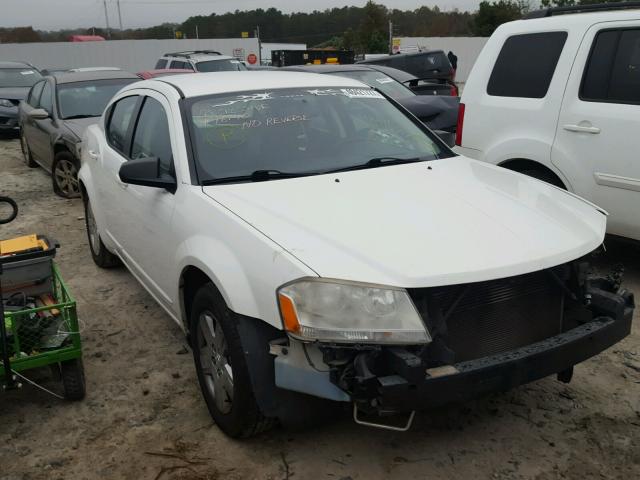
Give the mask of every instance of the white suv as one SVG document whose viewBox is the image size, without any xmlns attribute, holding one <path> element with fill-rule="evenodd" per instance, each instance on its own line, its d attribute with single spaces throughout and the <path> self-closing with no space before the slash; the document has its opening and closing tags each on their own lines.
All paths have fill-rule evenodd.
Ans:
<svg viewBox="0 0 640 480">
<path fill-rule="evenodd" d="M 507 23 L 498 28 L 487 43 L 472 70 L 462 96 L 458 128 L 457 151 L 467 156 L 531 175 L 589 199 L 609 212 L 608 233 L 640 240 L 640 9 L 623 9 L 624 3 L 606 6 L 580 6 L 534 12 L 533 18 Z"/>
<path fill-rule="evenodd" d="M 198 72 L 242 71 L 247 70 L 245 64 L 236 58 L 229 56 L 223 55 L 219 52 L 210 50 L 199 50 L 197 51 L 189 51 L 169 53 L 164 54 L 156 63 L 155 69 L 181 69 L 192 70 Z"/>
<path fill-rule="evenodd" d="M 231 436 L 247 436 L 267 428 L 276 418 L 288 424 L 301 415 L 319 416 L 325 402 L 351 407 L 356 421 L 394 429 L 409 428 L 414 410 L 510 387 L 555 373 L 568 382 L 573 366 L 619 341 L 630 332 L 633 298 L 612 281 L 587 276 L 585 256 L 602 244 L 607 216 L 587 202 L 554 187 L 504 169 L 458 156 L 406 110 L 356 79 L 317 74 L 262 71 L 173 76 L 131 84 L 114 96 L 100 123 L 86 129 L 79 178 L 85 205 L 89 244 L 94 261 L 103 268 L 123 262 L 164 309 L 188 333 L 203 395 L 215 422 Z M 401 414 L 404 423 L 391 425 L 382 420 L 392 413 Z"/>
</svg>

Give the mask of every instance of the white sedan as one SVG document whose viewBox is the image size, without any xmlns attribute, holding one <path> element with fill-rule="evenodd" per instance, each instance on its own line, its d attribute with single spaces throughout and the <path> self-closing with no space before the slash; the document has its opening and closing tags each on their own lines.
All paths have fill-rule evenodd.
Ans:
<svg viewBox="0 0 640 480">
<path fill-rule="evenodd" d="M 588 277 L 584 258 L 604 241 L 606 214 L 584 200 L 535 179 L 456 155 L 412 115 L 376 90 L 354 80 L 324 75 L 265 71 L 183 75 L 130 84 L 113 98 L 99 123 L 86 130 L 79 178 L 86 209 L 87 228 L 92 257 L 101 268 L 123 263 L 189 336 L 204 400 L 219 427 L 230 436 L 246 437 L 265 429 L 277 420 L 286 424 L 320 411 L 315 405 L 349 405 L 356 421 L 383 428 L 408 429 L 415 410 L 514 386 L 552 374 L 568 382 L 573 366 L 619 341 L 630 332 L 632 296 L 613 281 Z"/>
</svg>

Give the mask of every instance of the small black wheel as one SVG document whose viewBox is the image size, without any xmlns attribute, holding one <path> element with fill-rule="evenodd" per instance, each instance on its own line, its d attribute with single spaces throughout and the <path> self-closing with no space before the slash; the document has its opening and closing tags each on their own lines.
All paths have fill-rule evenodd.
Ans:
<svg viewBox="0 0 640 480">
<path fill-rule="evenodd" d="M 566 187 L 556 176 L 549 172 L 543 170 L 533 169 L 528 170 L 523 170 L 519 172 L 523 174 L 537 179 L 566 190 Z"/>
<path fill-rule="evenodd" d="M 36 168 L 38 165 L 33 159 L 28 142 L 25 136 L 24 131 L 21 131 L 20 136 L 21 148 L 24 158 L 26 165 L 30 168 Z"/>
<path fill-rule="evenodd" d="M 55 157 L 52 167 L 52 177 L 53 189 L 56 194 L 64 198 L 79 198 L 80 192 L 78 179 L 79 163 L 69 152 L 60 152 Z"/>
<path fill-rule="evenodd" d="M 86 393 L 85 380 L 83 364 L 81 359 L 73 359 L 60 363 L 60 369 L 61 377 L 64 389 L 64 397 L 68 400 L 80 400 L 84 398 Z"/>
<path fill-rule="evenodd" d="M 120 265 L 121 263 L 119 258 L 108 250 L 103 243 L 100 237 L 95 219 L 89 198 L 85 197 L 84 201 L 85 213 L 85 221 L 89 246 L 94 263 L 101 268 L 112 268 Z"/>
<path fill-rule="evenodd" d="M 201 389 L 210 414 L 223 432 L 234 438 L 248 438 L 267 430 L 275 424 L 275 419 L 266 417 L 261 413 L 254 396 L 245 356 L 237 328 L 227 307 L 219 293 L 212 284 L 207 284 L 199 289 L 195 296 L 191 311 L 191 331 L 193 351 L 197 374 Z"/>
</svg>

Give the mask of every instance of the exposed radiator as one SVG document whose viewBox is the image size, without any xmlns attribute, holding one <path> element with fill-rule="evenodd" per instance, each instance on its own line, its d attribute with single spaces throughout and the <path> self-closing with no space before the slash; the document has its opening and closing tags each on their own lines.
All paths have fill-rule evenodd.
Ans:
<svg viewBox="0 0 640 480">
<path fill-rule="evenodd" d="M 509 278 L 462 285 L 411 290 L 410 294 L 424 317 L 427 313 L 424 307 L 431 305 L 428 311 L 432 313 L 435 306 L 446 316 L 447 333 L 443 338 L 445 344 L 454 351 L 456 362 L 479 358 L 521 347 L 554 336 L 562 331 L 563 292 L 546 271 Z M 433 321 L 433 315 L 426 322 Z"/>
</svg>

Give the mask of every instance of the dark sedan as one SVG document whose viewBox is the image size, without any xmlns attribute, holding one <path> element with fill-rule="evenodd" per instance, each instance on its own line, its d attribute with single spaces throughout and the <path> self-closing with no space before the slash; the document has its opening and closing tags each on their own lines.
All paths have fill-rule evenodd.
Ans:
<svg viewBox="0 0 640 480">
<path fill-rule="evenodd" d="M 375 88 L 402 105 L 444 140 L 450 146 L 454 146 L 459 104 L 459 97 L 447 96 L 429 96 L 417 95 L 409 88 L 388 75 L 369 66 L 361 65 L 310 65 L 308 66 L 295 66 L 281 68 L 285 70 L 320 73 L 347 77 L 359 80 L 366 84 Z"/>
<path fill-rule="evenodd" d="M 45 77 L 31 88 L 25 101 L 20 103 L 19 120 L 21 127 L 21 145 L 25 160 L 29 168 L 39 165 L 52 175 L 53 188 L 55 193 L 63 197 L 70 198 L 79 196 L 77 173 L 80 167 L 80 149 L 82 136 L 88 126 L 98 122 L 109 100 L 125 85 L 140 80 L 136 75 L 121 71 L 92 71 L 94 72 L 66 73 Z"/>
<path fill-rule="evenodd" d="M 40 73 L 30 64 L 19 62 L 0 62 L 0 132 L 12 132 L 18 130 L 18 105 L 27 95 L 30 89 L 37 81 L 42 79 Z"/>
</svg>

